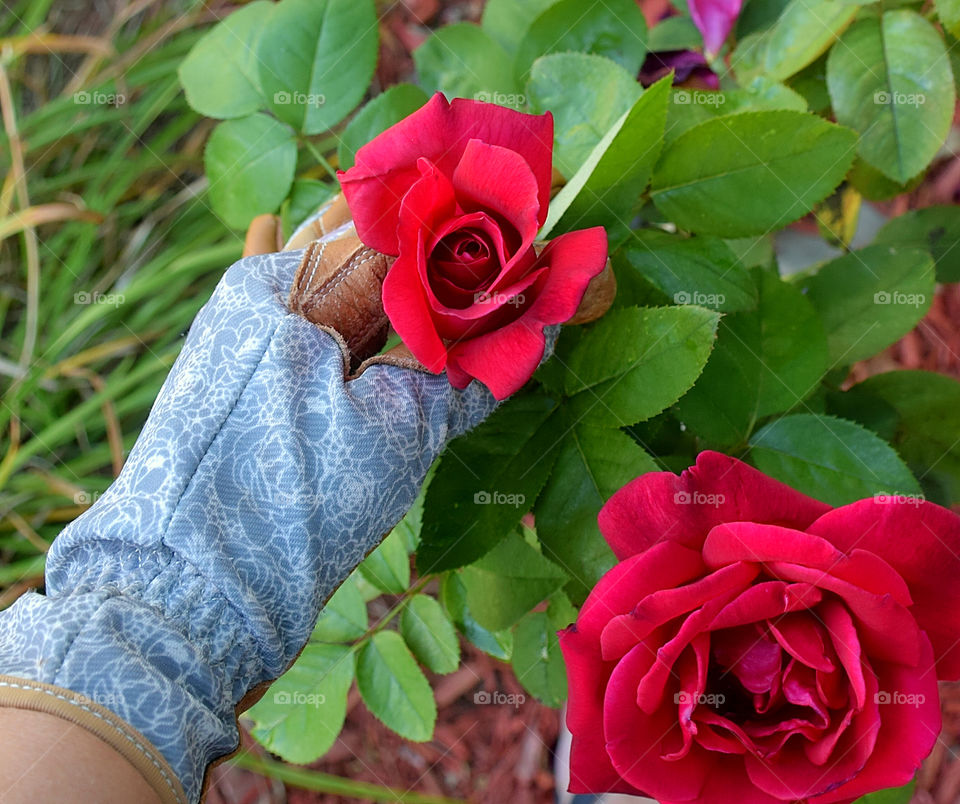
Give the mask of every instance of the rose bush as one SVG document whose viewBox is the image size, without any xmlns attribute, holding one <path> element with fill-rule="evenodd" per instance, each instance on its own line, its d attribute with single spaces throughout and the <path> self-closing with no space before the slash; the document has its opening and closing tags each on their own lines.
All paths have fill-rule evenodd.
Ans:
<svg viewBox="0 0 960 804">
<path fill-rule="evenodd" d="M 570 677 L 568 722 L 573 738 L 571 789 L 577 792 L 613 791 L 650 794 L 662 802 L 849 802 L 870 791 L 907 783 L 936 740 L 940 726 L 937 680 L 960 676 L 960 594 L 954 573 L 960 545 L 960 518 L 944 508 L 911 498 L 881 496 L 835 508 L 809 498 L 728 456 L 707 451 L 680 477 L 663 471 L 643 475 L 617 492 L 600 512 L 600 528 L 620 562 L 602 578 L 560 641 Z"/>
<path fill-rule="evenodd" d="M 548 213 L 554 124 L 550 114 L 528 115 L 490 104 L 456 98 L 451 104 L 438 92 L 429 103 L 361 148 L 352 168 L 339 176 L 360 239 L 371 248 L 397 257 L 383 284 L 383 306 L 396 332 L 424 366 L 435 373 L 446 369 L 453 385 L 463 387 L 476 377 L 501 399 L 515 392 L 532 374 L 544 354 L 544 326 L 563 323 L 574 315 L 590 280 L 604 269 L 607 256 L 606 236 L 602 227 L 570 232 L 553 240 L 538 254 L 533 242 Z"/>
</svg>

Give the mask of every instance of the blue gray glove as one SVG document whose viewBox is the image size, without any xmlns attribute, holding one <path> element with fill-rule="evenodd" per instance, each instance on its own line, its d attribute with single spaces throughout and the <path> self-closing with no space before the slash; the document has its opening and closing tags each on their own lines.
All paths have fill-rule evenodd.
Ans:
<svg viewBox="0 0 960 804">
<path fill-rule="evenodd" d="M 174 797 L 198 801 L 207 764 L 238 747 L 235 708 L 251 689 L 282 674 L 307 641 L 322 604 L 413 503 L 429 466 L 450 439 L 481 421 L 496 406 L 492 395 L 476 381 L 463 391 L 453 390 L 446 377 L 390 365 L 371 365 L 358 377 L 345 382 L 344 356 L 335 336 L 288 310 L 287 296 L 303 250 L 248 257 L 231 266 L 197 319 L 120 476 L 106 493 L 54 541 L 46 565 L 46 595 L 25 593 L 0 619 L 0 687 L 19 687 L 17 678 L 50 684 L 85 695 L 80 704 L 102 719 L 101 703 L 144 735 L 167 761 L 151 758 Z"/>
</svg>

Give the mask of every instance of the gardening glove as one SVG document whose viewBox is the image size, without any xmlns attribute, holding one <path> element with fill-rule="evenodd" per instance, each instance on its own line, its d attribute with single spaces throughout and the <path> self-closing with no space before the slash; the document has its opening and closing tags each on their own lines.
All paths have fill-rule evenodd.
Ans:
<svg viewBox="0 0 960 804">
<path fill-rule="evenodd" d="M 316 284 L 317 269 L 332 252 L 349 268 L 386 258 L 353 241 L 352 223 L 346 223 L 303 249 L 245 257 L 231 267 L 197 317 L 124 468 L 112 486 L 55 540 L 47 557 L 45 594 L 25 593 L 0 619 L 0 705 L 47 711 L 84 726 L 114 746 L 138 768 L 165 801 L 198 801 L 208 763 L 238 748 L 237 714 L 289 667 L 310 636 L 322 604 L 412 505 L 430 465 L 449 440 L 486 418 L 497 402 L 477 381 L 458 391 L 444 377 L 417 370 L 411 358 L 372 358 L 352 377 L 340 336 L 303 317 L 341 292 L 337 308 L 348 321 L 356 312 L 342 292 L 351 280 Z M 306 309 L 294 313 L 287 299 L 294 284 L 303 291 L 295 302 Z M 313 222 L 307 241 L 328 229 Z M 382 332 L 359 337 L 368 347 Z"/>
</svg>

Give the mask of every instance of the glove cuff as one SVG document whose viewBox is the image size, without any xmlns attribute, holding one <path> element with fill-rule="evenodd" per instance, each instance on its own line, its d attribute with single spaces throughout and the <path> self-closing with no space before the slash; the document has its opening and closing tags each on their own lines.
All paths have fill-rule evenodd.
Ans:
<svg viewBox="0 0 960 804">
<path fill-rule="evenodd" d="M 0 708 L 15 709 L 47 713 L 81 727 L 109 745 L 135 768 L 154 791 L 163 804 L 185 804 L 187 798 L 174 770 L 146 737 L 103 706 L 76 692 L 51 685 L 10 676 L 0 675 Z"/>
</svg>

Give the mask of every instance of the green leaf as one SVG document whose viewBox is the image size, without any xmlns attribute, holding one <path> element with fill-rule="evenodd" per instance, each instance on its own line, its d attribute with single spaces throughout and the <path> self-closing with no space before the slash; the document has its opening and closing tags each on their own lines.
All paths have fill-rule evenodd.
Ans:
<svg viewBox="0 0 960 804">
<path fill-rule="evenodd" d="M 558 0 L 525 0 L 521 2 L 514 0 L 488 0 L 484 7 L 481 20 L 481 26 L 487 34 L 510 54 L 515 54 L 525 32 L 536 17 Z"/>
<path fill-rule="evenodd" d="M 422 86 L 429 92 L 441 91 L 449 97 L 462 97 L 496 103 L 517 108 L 523 104 L 523 97 L 518 94 L 509 56 L 483 29 L 476 25 L 464 22 L 443 27 L 437 30 L 412 53 Z"/>
<path fill-rule="evenodd" d="M 934 290 L 934 262 L 928 253 L 914 249 L 900 249 L 885 245 L 874 245 L 845 255 L 823 265 L 816 274 L 798 282 L 821 318 L 827 335 L 831 362 L 848 364 L 872 356 L 904 335 L 922 318 L 932 301 Z"/>
<path fill-rule="evenodd" d="M 757 307 L 758 292 L 752 276 L 741 264 L 727 244 L 718 239 L 707 237 L 686 238 L 652 229 L 638 231 L 624 244 L 622 253 L 626 263 L 642 275 L 677 304 L 693 304 L 725 312 L 748 310 Z"/>
<path fill-rule="evenodd" d="M 260 38 L 258 52 L 261 85 L 270 108 L 278 118 L 306 134 L 314 134 L 330 129 L 344 118 L 363 98 L 374 72 L 378 49 L 378 26 L 373 0 L 285 0 L 275 5 L 269 26 Z"/>
<path fill-rule="evenodd" d="M 857 799 L 853 804 L 909 804 L 913 796 L 915 788 L 915 782 L 911 781 L 910 783 L 902 787 L 888 789 L 875 792 Z"/>
<path fill-rule="evenodd" d="M 531 612 L 518 623 L 515 632 L 516 647 L 512 660 L 513 669 L 518 681 L 533 695 L 545 704 L 555 708 L 562 706 L 567 696 L 567 679 L 565 665 L 555 629 L 546 612 Z"/>
<path fill-rule="evenodd" d="M 819 384 L 829 367 L 827 339 L 822 322 L 808 299 L 796 288 L 769 272 L 759 272 L 760 300 L 756 313 L 751 314 L 760 319 L 760 342 L 754 356 L 759 365 L 760 384 L 757 415 L 763 417 L 788 410 L 807 398 Z"/>
<path fill-rule="evenodd" d="M 658 468 L 652 458 L 628 436 L 620 430 L 598 427 L 588 418 L 564 427 L 566 433 L 553 471 L 537 502 L 535 510 L 537 531 L 544 555 L 562 567 L 571 576 L 566 588 L 573 600 L 581 603 L 603 574 L 616 563 L 615 557 L 600 533 L 597 523 L 597 514 L 612 494 L 635 477 Z"/>
<path fill-rule="evenodd" d="M 776 81 L 781 81 L 793 75 L 814 61 L 830 47 L 853 20 L 857 12 L 856 5 L 835 0 L 790 0 L 773 26 L 765 32 L 743 39 L 733 57 L 734 67 L 741 82 L 758 74 L 762 74 Z"/>
<path fill-rule="evenodd" d="M 354 677 L 354 663 L 350 646 L 309 643 L 291 668 L 272 685 L 263 698 L 245 714 L 253 721 L 251 733 L 259 743 L 288 762 L 303 764 L 315 761 L 330 749 L 342 729 L 346 713 L 346 697 Z"/>
<path fill-rule="evenodd" d="M 216 118 L 229 118 L 246 116 L 262 108 L 265 102 L 260 87 L 256 56 L 258 40 L 263 30 L 268 26 L 274 5 L 266 0 L 255 0 L 231 13 L 212 28 L 196 43 L 180 65 L 178 72 L 189 105 L 201 114 Z"/>
<path fill-rule="evenodd" d="M 416 742 L 425 742 L 432 738 L 437 712 L 436 705 L 430 685 L 401 636 L 394 631 L 380 631 L 361 647 L 358 653 L 356 673 L 359 692 L 368 709 L 385 725 L 404 738 Z"/>
<path fill-rule="evenodd" d="M 567 177 L 573 176 L 604 136 L 632 106 L 642 93 L 642 88 L 633 76 L 613 61 L 600 56 L 583 53 L 558 53 L 542 57 L 533 64 L 527 90 L 531 111 L 540 114 L 549 111 L 554 115 L 554 166 Z"/>
<path fill-rule="evenodd" d="M 960 442 L 957 437 L 960 432 L 960 384 L 954 379 L 934 372 L 916 371 L 894 371 L 870 377 L 843 394 L 845 405 L 864 426 L 873 426 L 866 416 L 876 400 L 893 414 L 893 422 L 889 436 L 893 444 L 920 480 L 928 497 L 941 504 L 950 505 L 960 500 Z"/>
<path fill-rule="evenodd" d="M 802 492 L 835 506 L 847 504 L 879 493 L 920 495 L 920 488 L 910 471 L 890 445 L 859 425 L 843 419 L 809 414 L 797 414 L 773 421 L 755 434 L 750 442 L 750 459 L 760 470 Z"/>
<path fill-rule="evenodd" d="M 512 652 L 513 642 L 512 632 L 508 630 L 492 632 L 484 628 L 474 619 L 466 603 L 466 590 L 457 572 L 449 572 L 442 577 L 440 597 L 447 612 L 459 631 L 474 645 L 486 653 L 502 661 L 509 661 Z"/>
<path fill-rule="evenodd" d="M 296 142 L 289 127 L 261 113 L 220 123 L 211 134 L 204 152 L 205 170 L 210 182 L 209 195 L 214 210 L 229 227 L 244 229 L 257 214 L 274 212 L 287 195 L 293 181 L 297 156 Z"/>
<path fill-rule="evenodd" d="M 564 385 L 571 396 L 571 410 L 578 416 L 589 414 L 595 423 L 613 426 L 626 426 L 655 416 L 674 402 L 691 387 L 702 370 L 711 351 L 719 319 L 718 313 L 694 305 L 681 307 L 657 308 L 625 308 L 609 312 L 584 334 L 571 354 Z"/>
<path fill-rule="evenodd" d="M 659 22 L 649 31 L 648 40 L 648 48 L 651 53 L 678 50 L 695 50 L 702 47 L 702 39 L 701 35 L 690 17 L 677 15 L 665 18 Z"/>
<path fill-rule="evenodd" d="M 354 163 L 356 151 L 385 130 L 414 112 L 426 103 L 429 99 L 426 93 L 418 87 L 407 83 L 400 83 L 391 87 L 374 98 L 357 113 L 347 126 L 341 136 L 338 148 L 339 168 L 347 171 Z"/>
<path fill-rule="evenodd" d="M 709 119 L 745 112 L 783 109 L 804 112 L 808 110 L 807 103 L 804 97 L 784 84 L 773 82 L 762 76 L 758 76 L 747 86 L 722 92 L 684 89 L 675 89 L 668 110 L 664 144 L 669 145 L 684 132 Z"/>
<path fill-rule="evenodd" d="M 953 116 L 955 92 L 951 68 L 942 39 L 934 27 L 920 15 L 908 9 L 886 11 L 882 17 L 865 17 L 850 28 L 830 54 L 827 64 L 827 81 L 836 120 L 861 132 L 858 153 L 864 160 L 896 182 L 904 183 L 929 164 L 946 138 Z"/>
<path fill-rule="evenodd" d="M 540 234 L 541 240 L 551 233 L 555 234 L 596 226 L 605 226 L 610 243 L 616 244 L 630 232 L 631 212 L 648 183 L 655 163 L 659 157 L 666 118 L 666 107 L 670 94 L 671 77 L 667 76 L 649 88 L 604 136 L 593 149 L 584 164 L 551 202 L 547 219 Z"/>
<path fill-rule="evenodd" d="M 358 639 L 366 633 L 369 625 L 366 602 L 351 575 L 340 587 L 327 602 L 322 610 L 310 641 L 325 642 L 343 642 Z"/>
<path fill-rule="evenodd" d="M 400 622 L 400 631 L 408 646 L 416 658 L 433 672 L 445 674 L 458 669 L 460 658 L 460 647 L 455 630 L 450 620 L 438 602 L 430 596 L 419 594 L 411 598 L 401 613 Z"/>
<path fill-rule="evenodd" d="M 726 316 L 720 323 L 716 345 L 698 381 L 677 403 L 677 416 L 698 435 L 714 446 L 731 446 L 740 444 L 748 437 L 757 419 L 761 368 L 756 357 L 760 339 L 760 325 L 756 316 L 745 314 Z"/>
<path fill-rule="evenodd" d="M 359 566 L 359 570 L 365 579 L 383 592 L 395 594 L 403 593 L 410 584 L 410 562 L 403 533 L 395 531 L 385 538 L 381 544 L 371 553 L 364 560 Z"/>
<path fill-rule="evenodd" d="M 646 54 L 647 25 L 641 11 L 633 0 L 558 0 L 536 17 L 520 41 L 516 58 L 515 70 L 518 77 L 525 78 L 533 62 L 539 57 L 548 53 L 571 51 L 593 53 L 612 59 L 634 75 L 638 73 Z"/>
<path fill-rule="evenodd" d="M 936 278 L 939 282 L 960 282 L 960 208 L 953 205 L 942 205 L 909 211 L 888 221 L 877 234 L 874 242 L 889 244 L 896 247 L 921 248 L 929 252 L 935 260 Z"/>
<path fill-rule="evenodd" d="M 556 414 L 558 402 L 543 395 L 534 393 L 517 396 L 496 410 L 486 422 L 448 446 L 427 492 L 417 564 L 421 574 L 463 566 L 482 556 L 513 529 L 533 503 L 549 474 L 557 451 Z"/>
<path fill-rule="evenodd" d="M 520 535 L 512 534 L 502 541 L 478 561 L 464 568 L 459 575 L 466 591 L 467 604 L 476 621 L 490 631 L 501 630 L 510 626 L 567 581 L 567 576 L 560 568 L 529 545 Z"/>
<path fill-rule="evenodd" d="M 338 188 L 325 182 L 311 179 L 299 179 L 294 181 L 287 201 L 284 205 L 283 212 L 284 233 L 288 236 L 292 235 L 295 229 L 338 192 Z"/>
<path fill-rule="evenodd" d="M 938 16 L 943 25 L 949 32 L 955 36 L 960 36 L 960 0 L 935 0 L 935 5 Z"/>
<path fill-rule="evenodd" d="M 653 176 L 652 197 L 659 210 L 681 228 L 702 233 L 731 237 L 763 234 L 782 227 L 810 211 L 839 184 L 853 160 L 856 140 L 854 133 L 809 114 L 782 110 L 743 113 L 709 120 L 687 131 L 666 148 Z"/>
</svg>

